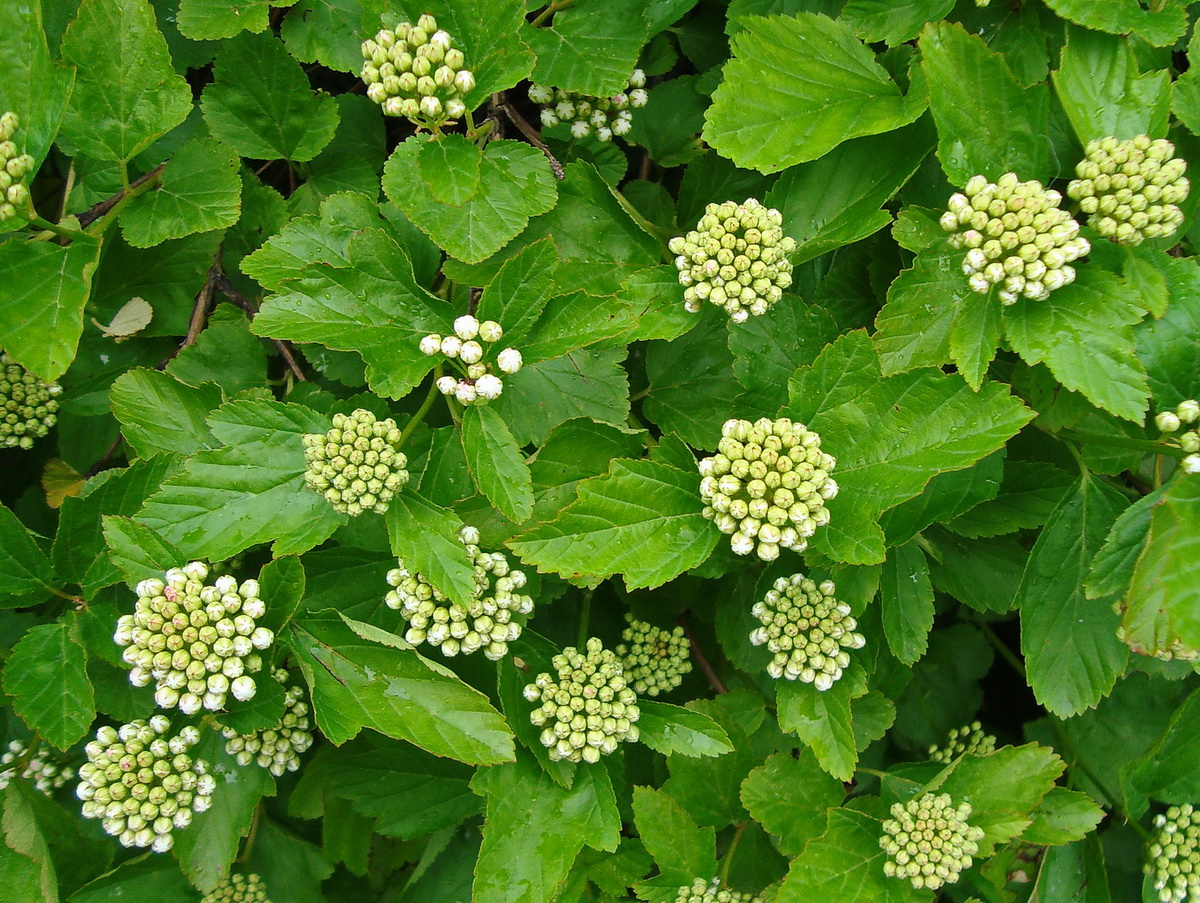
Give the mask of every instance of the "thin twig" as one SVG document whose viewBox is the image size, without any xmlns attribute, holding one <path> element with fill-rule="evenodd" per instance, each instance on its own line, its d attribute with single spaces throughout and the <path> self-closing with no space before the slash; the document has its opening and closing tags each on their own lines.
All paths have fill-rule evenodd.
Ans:
<svg viewBox="0 0 1200 903">
<path fill-rule="evenodd" d="M 117 436 L 113 441 L 105 453 L 88 469 L 84 475 L 85 480 L 89 479 L 107 468 L 108 462 L 121 446 L 123 440 L 119 432 Z"/>
<path fill-rule="evenodd" d="M 685 635 L 689 641 L 692 653 L 711 686 L 719 694 L 724 694 L 728 692 L 728 688 L 719 677 L 704 653 L 684 616 L 680 615 L 678 622 L 683 629 Z"/>
<path fill-rule="evenodd" d="M 219 259 L 214 265 L 217 269 L 215 280 L 215 288 L 222 295 L 245 312 L 251 320 L 257 315 L 258 309 L 254 302 L 247 298 L 234 287 L 225 272 Z M 271 339 L 294 378 L 300 381 L 308 381 L 305 376 L 288 343 L 279 339 Z"/>
<path fill-rule="evenodd" d="M 556 159 L 539 134 L 507 100 L 504 94 L 501 92 L 494 96 L 494 102 L 532 145 L 542 151 L 549 161 L 552 171 L 557 179 L 561 181 L 565 176 L 561 163 Z"/>
<path fill-rule="evenodd" d="M 85 228 L 103 216 L 116 206 L 130 194 L 137 190 L 144 184 L 150 180 L 159 177 L 166 163 L 163 163 L 134 181 L 127 190 L 123 190 L 117 194 L 105 200 L 98 203 L 83 213 L 79 215 L 80 228 Z"/>
</svg>

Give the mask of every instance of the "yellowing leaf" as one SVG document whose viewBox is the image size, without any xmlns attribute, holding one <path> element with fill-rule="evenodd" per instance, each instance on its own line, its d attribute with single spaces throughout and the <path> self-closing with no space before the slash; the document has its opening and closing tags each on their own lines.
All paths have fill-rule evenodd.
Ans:
<svg viewBox="0 0 1200 903">
<path fill-rule="evenodd" d="M 52 459 L 47 462 L 42 478 L 42 486 L 45 491 L 49 507 L 56 509 L 62 506 L 64 498 L 77 496 L 81 493 L 86 483 L 86 479 L 69 465 L 59 459 Z"/>
<path fill-rule="evenodd" d="M 115 339 L 119 342 L 138 333 L 150 323 L 153 315 L 153 307 L 141 297 L 133 297 L 117 312 L 108 326 L 104 326 L 93 317 L 91 322 L 106 335 Z"/>
</svg>

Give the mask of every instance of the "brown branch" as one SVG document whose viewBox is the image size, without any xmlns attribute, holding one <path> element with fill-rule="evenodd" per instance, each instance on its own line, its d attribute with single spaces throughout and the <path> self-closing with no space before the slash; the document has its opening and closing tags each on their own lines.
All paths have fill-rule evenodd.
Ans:
<svg viewBox="0 0 1200 903">
<path fill-rule="evenodd" d="M 126 189 L 111 197 L 94 205 L 78 217 L 81 228 L 85 228 L 97 220 L 118 204 L 126 196 L 152 178 L 157 178 L 161 173 L 165 165 L 164 162 L 137 179 Z"/>
<path fill-rule="evenodd" d="M 83 476 L 85 480 L 89 479 L 106 469 L 110 460 L 121 446 L 123 439 L 119 431 L 117 436 L 113 441 L 105 453 L 89 468 Z"/>
<path fill-rule="evenodd" d="M 245 296 L 233 286 L 224 270 L 219 257 L 214 266 L 216 272 L 214 280 L 215 289 L 227 299 L 245 312 L 251 320 L 257 315 L 258 309 L 254 302 Z M 299 381 L 308 381 L 305 376 L 288 343 L 278 339 L 271 339 L 291 373 Z"/>
<path fill-rule="evenodd" d="M 532 145 L 541 150 L 548 159 L 552 170 L 556 178 L 561 181 L 565 177 L 563 168 L 560 162 L 556 159 L 539 134 L 507 100 L 503 91 L 494 96 L 494 102 Z"/>
<path fill-rule="evenodd" d="M 724 694 L 728 692 L 728 688 L 720 678 L 705 655 L 690 627 L 684 615 L 680 615 L 678 622 L 690 643 L 692 653 L 711 686 L 718 694 Z"/>
</svg>

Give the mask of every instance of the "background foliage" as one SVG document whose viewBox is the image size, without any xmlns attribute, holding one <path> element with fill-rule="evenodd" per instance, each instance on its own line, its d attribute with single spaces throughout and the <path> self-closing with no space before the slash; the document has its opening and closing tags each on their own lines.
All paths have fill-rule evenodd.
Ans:
<svg viewBox="0 0 1200 903">
<path fill-rule="evenodd" d="M 189 560 L 229 561 L 240 578 L 262 574 L 276 661 L 308 687 L 319 738 L 298 773 L 275 779 L 207 744 L 223 775 L 213 805 L 166 854 L 133 855 L 82 818 L 71 785 L 46 798 L 18 779 L 2 792 L 0 863 L 7 899 L 195 903 L 233 868 L 262 874 L 274 902 L 670 900 L 697 876 L 787 902 L 931 901 L 936 894 L 884 876 L 878 839 L 888 806 L 929 787 L 970 801 L 985 835 L 977 862 L 942 899 L 1100 903 L 1157 899 L 1141 869 L 1153 815 L 1200 797 L 1196 677 L 1190 665 L 1137 654 L 1116 637 L 1122 615 L 1133 647 L 1200 646 L 1200 590 L 1192 558 L 1200 530 L 1200 496 L 1153 425 L 1153 414 L 1200 394 L 1200 281 L 1192 200 L 1179 236 L 1127 249 L 1097 238 L 1075 285 L 1004 309 L 970 291 L 936 221 L 951 193 L 977 174 L 1065 183 L 1092 138 L 1169 137 L 1187 160 L 1200 159 L 1194 4 L 1177 0 L 747 0 L 300 0 L 22 0 L 0 4 L 0 109 L 19 113 L 39 220 L 0 223 L 0 347 L 39 378 L 64 385 L 57 429 L 31 450 L 0 450 L 0 645 L 5 709 L 0 732 L 77 767 L 94 728 L 150 715 L 154 691 L 130 687 L 112 632 L 138 581 Z M 809 424 L 838 461 L 832 519 L 806 550 L 769 565 L 736 556 L 702 512 L 695 459 L 714 448 L 725 419 L 785 415 Z M 520 689 L 560 649 L 592 634 L 615 646 L 627 614 L 688 631 L 696 670 L 664 701 L 644 701 L 641 740 L 592 766 L 549 762 Z M 471 592 L 471 570 L 455 535 L 464 522 L 522 562 L 537 608 L 503 662 L 417 653 L 383 598 L 398 554 L 454 599 Z M 757 197 L 778 210 L 797 245 L 793 289 L 767 314 L 735 327 L 716 309 L 687 315 L 665 241 L 694 227 L 706 203 Z M 429 14 L 454 35 L 476 77 L 472 125 L 429 143 L 362 96 L 360 44 L 387 14 Z M 750 609 L 775 578 L 800 571 L 834 578 L 868 642 L 830 692 L 767 677 L 768 652 L 749 644 Z M 385 514 L 346 518 L 304 486 L 302 436 L 359 407 L 400 422 L 413 479 Z M 489 408 L 444 406 L 417 341 L 471 308 L 500 321 L 527 364 Z M 526 80 L 599 95 L 623 89 L 635 64 L 649 75 L 649 98 L 627 139 L 604 144 L 553 127 L 538 138 Z M 927 749 L 977 717 L 1001 742 L 997 753 L 932 764 Z"/>
</svg>

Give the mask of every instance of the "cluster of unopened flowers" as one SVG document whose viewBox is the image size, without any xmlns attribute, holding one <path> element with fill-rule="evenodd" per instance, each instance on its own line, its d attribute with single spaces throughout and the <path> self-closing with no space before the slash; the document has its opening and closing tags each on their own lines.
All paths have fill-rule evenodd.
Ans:
<svg viewBox="0 0 1200 903">
<path fill-rule="evenodd" d="M 305 434 L 302 438 L 306 459 L 305 485 L 322 495 L 336 511 L 353 516 L 369 511 L 384 513 L 394 495 L 403 489 L 409 479 L 406 455 L 398 450 L 401 432 L 392 418 L 378 420 L 371 411 L 359 409 L 350 414 L 334 414 L 332 428 L 325 433 Z"/>
<path fill-rule="evenodd" d="M 579 139 L 593 135 L 601 142 L 611 141 L 612 137 L 626 135 L 632 126 L 632 110 L 645 106 L 649 97 L 645 89 L 646 77 L 642 69 L 635 69 L 625 90 L 610 97 L 596 97 L 539 84 L 533 84 L 528 93 L 530 100 L 544 106 L 540 115 L 543 126 L 551 127 L 560 124 L 568 124 L 573 137 Z"/>
<path fill-rule="evenodd" d="M 1180 462 L 1181 469 L 1188 474 L 1200 473 L 1200 400 L 1188 399 L 1179 403 L 1174 410 L 1165 410 L 1158 413 L 1155 418 L 1155 426 L 1166 436 L 1170 436 L 1174 444 L 1188 453 Z"/>
<path fill-rule="evenodd" d="M 36 161 L 30 154 L 20 152 L 14 140 L 19 127 L 19 118 L 16 113 L 9 111 L 0 115 L 0 222 L 15 218 L 28 207 L 30 195 L 26 179 L 33 170 Z"/>
<path fill-rule="evenodd" d="M 465 66 L 465 56 L 448 33 L 439 28 L 433 15 L 422 15 L 415 26 L 408 22 L 399 23 L 395 28 L 383 28 L 371 39 L 362 43 L 363 66 L 361 72 L 369 98 L 381 106 L 385 115 L 406 118 L 420 126 L 436 129 L 449 125 L 466 114 L 467 110 L 463 97 L 475 87 L 474 75 Z"/>
<path fill-rule="evenodd" d="M 715 877 L 708 881 L 702 878 L 696 878 L 692 884 L 681 886 L 678 890 L 675 903 L 762 903 L 762 896 L 738 892 L 722 886 L 719 878 Z"/>
<path fill-rule="evenodd" d="M 927 792 L 891 806 L 891 818 L 883 822 L 884 833 L 879 842 L 887 858 L 884 864 L 885 876 L 908 879 L 915 888 L 935 889 L 957 881 L 961 872 L 970 868 L 984 834 L 982 829 L 968 823 L 973 808 L 966 801 L 956 804 L 948 794 Z"/>
<path fill-rule="evenodd" d="M 493 372 L 493 364 L 487 359 L 491 357 L 492 346 L 503 338 L 503 330 L 499 323 L 489 320 L 480 321 L 472 315 L 462 315 L 453 322 L 453 335 L 430 334 L 421 339 L 419 346 L 422 353 L 431 356 L 442 354 L 448 359 L 462 365 L 463 374 L 458 377 L 447 375 L 441 376 L 436 383 L 437 388 L 443 395 L 454 396 L 462 405 L 485 404 L 499 397 L 504 389 L 503 379 Z M 503 349 L 495 355 L 495 368 L 506 374 L 515 374 L 522 368 L 523 361 L 520 351 L 512 347 Z"/>
<path fill-rule="evenodd" d="M 62 387 L 56 383 L 45 383 L 10 358 L 6 353 L 0 356 L 0 447 L 31 448 L 35 440 L 45 436 L 56 423 Z"/>
<path fill-rule="evenodd" d="M 961 755 L 987 755 L 996 750 L 997 742 L 995 737 L 984 732 L 978 720 L 968 725 L 952 730 L 949 734 L 945 743 L 940 746 L 932 744 L 928 751 L 930 760 L 944 764 L 948 764 Z"/>
</svg>

